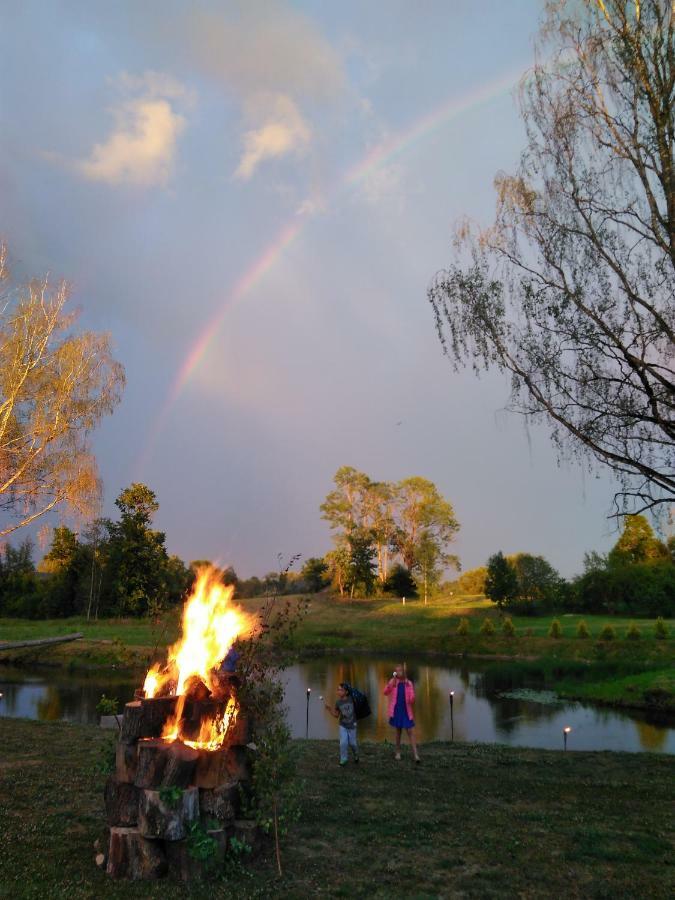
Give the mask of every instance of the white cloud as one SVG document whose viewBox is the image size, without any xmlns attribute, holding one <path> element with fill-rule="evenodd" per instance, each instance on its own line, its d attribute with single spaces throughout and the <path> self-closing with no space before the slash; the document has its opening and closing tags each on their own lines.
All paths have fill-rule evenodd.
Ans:
<svg viewBox="0 0 675 900">
<path fill-rule="evenodd" d="M 311 130 L 291 98 L 283 95 L 257 97 L 249 104 L 248 117 L 259 122 L 256 127 L 246 132 L 243 137 L 244 151 L 235 174 L 237 178 L 248 179 L 263 160 L 281 157 L 289 154 L 302 155 L 309 145 L 311 138 Z"/>
<path fill-rule="evenodd" d="M 141 95 L 124 101 L 114 108 L 115 128 L 105 141 L 94 145 L 88 157 L 76 163 L 76 169 L 86 178 L 111 184 L 129 183 L 145 186 L 166 183 L 172 170 L 178 137 L 186 125 L 184 117 L 174 110 L 172 102 L 188 96 L 179 83 L 158 73 L 147 73 L 142 79 L 125 74 L 118 81 L 125 91 L 132 91 Z"/>
</svg>

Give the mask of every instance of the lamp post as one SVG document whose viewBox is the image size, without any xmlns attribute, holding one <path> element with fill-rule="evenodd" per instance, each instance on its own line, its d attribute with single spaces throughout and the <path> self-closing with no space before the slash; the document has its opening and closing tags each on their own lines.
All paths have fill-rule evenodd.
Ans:
<svg viewBox="0 0 675 900">
<path fill-rule="evenodd" d="M 309 705 L 310 699 L 311 689 L 312 688 L 308 687 L 306 693 L 306 739 L 308 738 L 309 722 Z"/>
<path fill-rule="evenodd" d="M 449 693 L 450 710 L 451 722 L 451 741 L 454 742 L 454 710 L 453 706 L 454 702 L 454 691 L 451 690 Z"/>
<path fill-rule="evenodd" d="M 571 731 L 572 730 L 570 726 L 564 726 L 563 731 L 564 751 L 568 750 L 567 749 L 567 739 L 568 735 Z"/>
</svg>

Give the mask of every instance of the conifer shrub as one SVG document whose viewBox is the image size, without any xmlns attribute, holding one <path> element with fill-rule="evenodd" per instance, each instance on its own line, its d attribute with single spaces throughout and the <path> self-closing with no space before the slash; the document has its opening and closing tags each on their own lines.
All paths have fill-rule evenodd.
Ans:
<svg viewBox="0 0 675 900">
<path fill-rule="evenodd" d="M 588 639 L 591 635 L 586 622 L 583 618 L 578 623 L 576 631 L 576 636 L 580 639 Z"/>
<path fill-rule="evenodd" d="M 460 636 L 465 636 L 469 634 L 470 630 L 470 624 L 468 618 L 461 618 L 456 632 Z"/>
<path fill-rule="evenodd" d="M 516 630 L 511 617 L 507 616 L 504 620 L 502 624 L 502 633 L 507 637 L 511 637 L 515 636 Z"/>
<path fill-rule="evenodd" d="M 641 632 L 639 628 L 635 623 L 631 623 L 627 630 L 626 635 L 626 640 L 636 641 L 641 639 Z"/>
<path fill-rule="evenodd" d="M 668 626 L 662 617 L 659 616 L 656 620 L 654 627 L 654 631 L 656 639 L 662 640 L 667 639 L 669 635 L 669 631 Z"/>
<path fill-rule="evenodd" d="M 558 619 L 554 619 L 551 623 L 548 634 L 549 637 L 556 639 L 560 639 L 562 636 L 562 630 L 561 625 Z"/>
<path fill-rule="evenodd" d="M 616 639 L 616 633 L 614 627 L 610 624 L 606 624 L 601 630 L 599 637 L 600 637 L 600 640 L 608 642 Z"/>
<path fill-rule="evenodd" d="M 495 628 L 494 624 L 491 619 L 486 617 L 483 621 L 480 628 L 480 633 L 487 636 L 492 636 L 495 632 Z"/>
</svg>

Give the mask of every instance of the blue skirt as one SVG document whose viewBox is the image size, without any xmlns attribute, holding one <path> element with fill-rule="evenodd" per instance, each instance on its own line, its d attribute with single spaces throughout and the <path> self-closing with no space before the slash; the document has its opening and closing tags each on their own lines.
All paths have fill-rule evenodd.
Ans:
<svg viewBox="0 0 675 900">
<path fill-rule="evenodd" d="M 414 720 L 409 717 L 407 713 L 407 708 L 405 700 L 405 685 L 401 682 L 397 687 L 397 697 L 393 715 L 389 718 L 389 723 L 392 727 L 404 729 L 409 729 L 415 726 Z"/>
</svg>

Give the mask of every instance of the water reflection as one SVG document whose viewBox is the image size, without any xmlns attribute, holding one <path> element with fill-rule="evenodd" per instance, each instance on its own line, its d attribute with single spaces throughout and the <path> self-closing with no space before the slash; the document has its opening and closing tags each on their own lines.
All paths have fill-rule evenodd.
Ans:
<svg viewBox="0 0 675 900">
<path fill-rule="evenodd" d="M 456 741 L 485 741 L 562 750 L 562 728 L 572 727 L 567 746 L 572 750 L 602 749 L 675 753 L 675 723 L 672 718 L 664 721 L 639 713 L 567 702 L 550 704 L 499 696 L 503 692 L 523 685 L 523 676 L 465 661 L 452 668 L 409 659 L 408 672 L 416 687 L 415 720 L 420 741 L 451 740 L 449 692 L 454 690 L 454 736 Z M 284 672 L 289 725 L 295 737 L 304 737 L 307 691 L 310 686 L 309 737 L 337 739 L 336 722 L 324 708 L 324 701 L 333 704 L 339 682 L 348 681 L 368 694 L 373 715 L 359 724 L 360 738 L 393 741 L 394 734 L 387 717 L 388 703 L 382 692 L 397 660 L 360 656 L 341 659 L 322 657 L 301 663 Z M 63 719 L 74 722 L 97 723 L 96 706 L 102 694 L 127 702 L 141 678 L 130 673 L 75 675 L 63 671 L 27 670 L 0 666 L 0 716 L 25 717 L 46 720 Z M 534 686 L 529 672 L 529 686 Z"/>
</svg>

